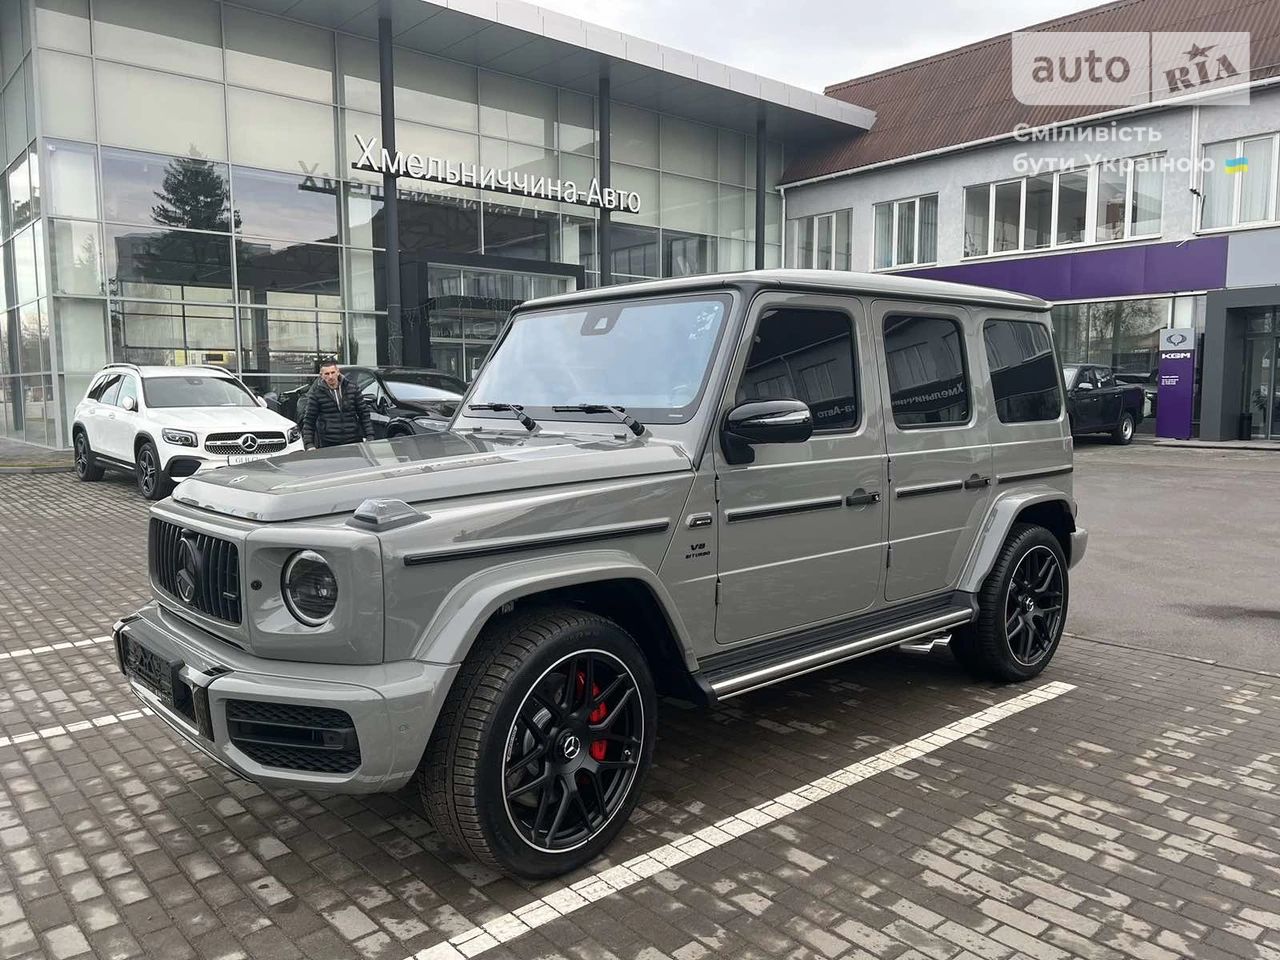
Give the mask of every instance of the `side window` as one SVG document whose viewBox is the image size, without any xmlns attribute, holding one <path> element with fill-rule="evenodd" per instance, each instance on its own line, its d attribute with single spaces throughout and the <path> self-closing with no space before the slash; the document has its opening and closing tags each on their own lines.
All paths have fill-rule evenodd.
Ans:
<svg viewBox="0 0 1280 960">
<path fill-rule="evenodd" d="M 750 354 L 737 391 L 737 401 L 773 399 L 799 399 L 808 404 L 813 414 L 815 430 L 852 430 L 859 424 L 858 383 L 851 317 L 841 311 L 785 308 L 766 311 L 759 321 Z"/>
<path fill-rule="evenodd" d="M 958 322 L 950 318 L 894 315 L 886 318 L 884 324 L 884 342 L 893 416 L 896 424 L 903 428 L 926 427 L 963 424 L 969 419 L 970 394 L 963 347 L 963 330 Z"/>
<path fill-rule="evenodd" d="M 1102 368 L 1098 368 L 1096 372 L 1098 376 L 1098 383 L 1101 388 L 1113 387 L 1117 385 L 1115 378 L 1110 369 Z"/>
<path fill-rule="evenodd" d="M 110 405 L 115 405 L 121 386 L 121 382 L 123 378 L 119 375 L 115 375 L 107 380 L 98 398 L 103 404 Z"/>
<path fill-rule="evenodd" d="M 137 400 L 137 385 L 135 379 L 131 376 L 126 376 L 122 378 L 120 390 L 116 400 L 117 405 L 123 407 L 125 399 L 130 397 L 134 399 L 136 406 Z"/>
<path fill-rule="evenodd" d="M 95 380 L 87 393 L 87 399 L 100 401 L 104 392 L 114 383 L 119 380 L 119 375 L 108 375 L 101 375 Z"/>
<path fill-rule="evenodd" d="M 1003 320 L 988 320 L 984 325 L 984 340 L 998 417 L 1003 424 L 1055 420 L 1060 416 L 1061 398 L 1049 331 L 1044 325 L 1032 322 Z"/>
<path fill-rule="evenodd" d="M 1087 366 L 1081 370 L 1076 379 L 1076 386 L 1087 384 L 1092 387 L 1096 388 L 1098 384 L 1094 369 Z"/>
</svg>

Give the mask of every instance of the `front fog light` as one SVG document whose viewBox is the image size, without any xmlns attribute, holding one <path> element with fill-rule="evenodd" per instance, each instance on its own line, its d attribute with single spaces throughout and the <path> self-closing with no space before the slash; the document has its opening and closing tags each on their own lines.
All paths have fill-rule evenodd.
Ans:
<svg viewBox="0 0 1280 960">
<path fill-rule="evenodd" d="M 321 626 L 329 620 L 335 608 L 338 596 L 338 585 L 332 570 L 322 556 L 313 551 L 305 550 L 294 554 L 285 565 L 282 578 L 283 595 L 291 614 L 300 622 L 309 626 Z"/>
</svg>

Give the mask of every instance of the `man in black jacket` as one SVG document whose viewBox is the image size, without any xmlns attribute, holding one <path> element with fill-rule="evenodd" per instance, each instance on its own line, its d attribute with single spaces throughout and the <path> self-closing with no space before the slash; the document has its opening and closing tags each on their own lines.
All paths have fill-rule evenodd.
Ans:
<svg viewBox="0 0 1280 960">
<path fill-rule="evenodd" d="M 308 450 L 375 439 L 368 403 L 352 381 L 341 375 L 334 360 L 326 360 L 321 365 L 320 378 L 308 392 L 302 426 L 304 446 Z"/>
</svg>

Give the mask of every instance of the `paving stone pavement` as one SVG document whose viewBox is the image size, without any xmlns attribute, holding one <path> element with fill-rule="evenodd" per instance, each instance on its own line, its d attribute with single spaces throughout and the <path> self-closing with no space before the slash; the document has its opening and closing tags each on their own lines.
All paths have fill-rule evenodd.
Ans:
<svg viewBox="0 0 1280 960">
<path fill-rule="evenodd" d="M 87 643 L 145 599 L 145 505 L 126 481 L 89 485 L 58 475 L 0 477 L 0 695 L 0 958 L 388 958 L 447 955 L 440 943 L 725 817 L 1034 688 L 973 685 L 942 650 L 927 657 L 890 653 L 853 662 L 707 709 L 664 700 L 655 763 L 643 802 L 605 861 L 556 881 L 527 886 L 496 875 L 445 849 L 422 818 L 413 791 L 354 799 L 262 790 L 214 765 L 140 710 L 119 677 L 108 645 Z M 662 960 L 801 958 L 1116 960 L 1280 960 L 1280 680 L 1073 638 L 1042 677 L 1075 688 L 707 851 L 481 954 L 485 959 Z M 129 718 L 103 727 L 91 721 L 123 714 Z"/>
</svg>

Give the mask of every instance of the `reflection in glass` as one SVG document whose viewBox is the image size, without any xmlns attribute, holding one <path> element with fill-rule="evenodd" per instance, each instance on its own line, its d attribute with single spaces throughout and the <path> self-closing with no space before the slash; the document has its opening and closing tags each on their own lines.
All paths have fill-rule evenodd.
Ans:
<svg viewBox="0 0 1280 960">
<path fill-rule="evenodd" d="M 802 269 L 812 268 L 814 260 L 814 245 L 815 227 L 814 218 L 806 217 L 796 222 L 796 259 L 795 266 Z"/>
<path fill-rule="evenodd" d="M 37 274 L 37 259 L 35 245 L 36 232 L 34 227 L 30 227 L 11 240 L 14 265 L 14 302 L 20 304 L 33 300 L 39 295 L 39 286 Z"/>
<path fill-rule="evenodd" d="M 874 256 L 873 265 L 875 269 L 883 269 L 893 266 L 893 221 L 894 205 L 890 203 L 881 203 L 874 206 Z"/>
<path fill-rule="evenodd" d="M 192 303 L 181 298 L 163 302 L 147 302 L 128 300 L 111 300 L 112 355 L 115 360 L 143 364 L 176 365 L 209 363 L 234 368 L 235 350 L 234 308 Z M 185 293 L 181 288 L 172 288 L 174 294 Z"/>
<path fill-rule="evenodd" d="M 595 100 L 591 96 L 563 89 L 558 90 L 559 99 L 558 141 L 557 145 L 559 150 L 590 155 L 594 155 L 596 147 L 595 124 Z"/>
<path fill-rule="evenodd" d="M 718 141 L 716 128 L 664 114 L 660 119 L 661 165 L 663 170 L 714 181 L 718 172 Z"/>
<path fill-rule="evenodd" d="M 345 301 L 348 309 L 372 311 L 386 309 L 386 276 L 385 253 L 350 248 L 346 253 L 348 268 L 345 290 Z"/>
<path fill-rule="evenodd" d="M 812 411 L 815 429 L 851 429 L 857 426 L 859 417 L 852 327 L 847 314 L 817 310 L 798 310 L 777 309 L 767 311 L 761 319 L 735 397 L 737 404 L 751 400 L 796 399 L 804 401 Z"/>
<path fill-rule="evenodd" d="M 105 304 L 102 300 L 84 300 L 55 297 L 53 301 L 54 319 L 54 328 L 60 351 L 60 365 L 63 371 L 76 372 L 94 372 L 107 362 L 107 330 Z"/>
<path fill-rule="evenodd" d="M 611 229 L 611 269 L 615 276 L 625 275 L 655 278 L 659 276 L 658 249 L 658 230 L 653 228 L 637 227 L 614 222 Z"/>
<path fill-rule="evenodd" d="M 193 156 L 170 157 L 102 147 L 102 173 L 105 219 L 127 223 L 150 224 L 179 228 L 228 232 L 231 226 L 228 165 Z"/>
<path fill-rule="evenodd" d="M 1026 182 L 1026 205 L 1023 249 L 1031 250 L 1045 248 L 1051 246 L 1053 235 L 1052 225 L 1053 205 L 1053 174 L 1028 178 Z"/>
<path fill-rule="evenodd" d="M 1124 170 L 1110 170 L 1105 167 L 1099 167 L 1097 177 L 1097 186 L 1098 190 L 1096 240 L 1101 241 L 1124 239 L 1126 214 L 1125 208 L 1126 176 Z"/>
<path fill-rule="evenodd" d="M 899 202 L 896 206 L 897 224 L 896 264 L 911 264 L 915 262 L 916 256 L 915 246 L 916 234 L 916 201 Z"/>
<path fill-rule="evenodd" d="M 819 216 L 817 221 L 816 259 L 815 268 L 828 270 L 833 268 L 834 246 L 834 218 L 830 216 Z"/>
<path fill-rule="evenodd" d="M 231 160 L 238 164 L 260 168 L 297 172 L 301 170 L 319 176 L 332 176 L 335 168 L 334 109 L 326 105 L 231 87 L 227 92 Z"/>
<path fill-rule="evenodd" d="M 1162 204 L 1163 172 L 1157 168 L 1146 169 L 1147 164 L 1141 162 L 1131 170 L 1130 175 L 1133 179 L 1129 233 L 1131 237 L 1155 235 L 1160 233 Z"/>
<path fill-rule="evenodd" d="M 658 114 L 615 102 L 611 107 L 611 155 L 614 163 L 634 164 L 654 168 L 658 166 L 659 123 Z"/>
<path fill-rule="evenodd" d="M 100 235 L 98 223 L 51 220 L 51 289 L 54 294 L 100 295 L 104 292 Z"/>
<path fill-rule="evenodd" d="M 555 147 L 555 127 L 557 115 L 556 88 L 504 75 L 481 70 L 479 74 L 480 132 L 486 135 L 550 147 Z"/>
<path fill-rule="evenodd" d="M 717 185 L 712 181 L 672 175 L 663 173 L 661 180 L 659 224 L 665 229 L 672 229 L 702 234 L 716 234 Z"/>
<path fill-rule="evenodd" d="M 8 206 L 8 231 L 15 232 L 33 219 L 34 213 L 30 180 L 29 154 L 25 153 L 9 170 L 6 177 Z"/>
<path fill-rule="evenodd" d="M 97 150 L 91 145 L 45 139 L 44 165 L 45 193 L 43 201 L 46 210 L 51 216 L 74 217 L 96 219 L 98 215 L 98 195 Z"/>
<path fill-rule="evenodd" d="M 884 345 L 893 415 L 898 426 L 931 426 L 962 423 L 969 418 L 969 392 L 965 368 L 961 329 L 956 321 L 936 317 L 890 316 L 884 321 Z"/>
<path fill-rule="evenodd" d="M 43 327 L 41 306 L 38 302 L 33 302 L 18 309 L 18 372 L 25 374 L 45 372 L 50 369 L 49 346 L 46 331 Z"/>
<path fill-rule="evenodd" d="M 671 230 L 663 230 L 663 277 L 690 276 L 712 272 L 716 263 L 716 238 L 702 235 L 684 234 Z"/>
<path fill-rule="evenodd" d="M 924 264 L 936 262 L 937 256 L 938 198 L 936 194 L 919 198 L 918 206 L 919 226 L 919 248 L 917 262 Z"/>
<path fill-rule="evenodd" d="M 318 100 L 333 101 L 333 36 L 329 31 L 227 5 L 223 14 L 228 82 Z M 402 68 L 397 58 L 397 73 Z"/>
<path fill-rule="evenodd" d="M 368 248 L 385 246 L 385 236 L 381 214 L 383 202 L 381 187 L 360 183 L 349 183 L 344 185 L 344 194 L 346 198 L 346 213 L 347 243 L 353 246 Z"/>
<path fill-rule="evenodd" d="M 535 260 L 551 260 L 552 235 L 558 220 L 558 215 L 537 210 L 524 210 L 514 207 L 485 203 L 483 209 L 483 235 L 486 255 Z"/>
<path fill-rule="evenodd" d="M 990 213 L 990 185 L 976 187 L 965 187 L 964 243 L 963 256 L 969 257 L 986 255 L 989 251 Z"/>
<path fill-rule="evenodd" d="M 406 192 L 401 194 L 399 209 L 401 250 L 406 254 L 424 250 L 448 250 L 459 252 L 480 253 L 479 216 L 479 205 L 476 201 L 439 197 L 429 198 L 425 195 Z M 374 236 L 376 241 L 380 235 L 380 215 L 375 217 Z"/>
<path fill-rule="evenodd" d="M 1022 181 L 997 184 L 994 188 L 994 236 L 992 252 L 1018 251 L 1020 244 L 1020 225 L 1022 202 L 1021 193 Z"/>
<path fill-rule="evenodd" d="M 333 246 L 238 239 L 236 243 L 237 278 L 242 302 L 291 305 L 341 309 L 341 249 Z"/>
<path fill-rule="evenodd" d="M 229 237 L 183 231 L 107 225 L 104 241 L 109 294 L 132 297 L 182 300 L 193 299 L 231 302 L 231 253 Z"/>
<path fill-rule="evenodd" d="M 168 154 L 197 155 L 225 161 L 227 155 L 224 89 L 221 84 L 172 75 L 97 59 L 95 63 L 99 131 L 101 142 Z M 139 103 L 146 103 L 146 109 L 139 109 Z"/>
<path fill-rule="evenodd" d="M 1054 420 L 1059 416 L 1061 409 L 1061 394 L 1057 364 L 1054 359 L 1049 329 L 1038 323 L 1002 320 L 989 320 L 984 325 L 984 338 L 997 414 L 1001 422 L 1008 423 Z"/>
<path fill-rule="evenodd" d="M 1088 344 L 1087 361 L 1112 368 L 1115 373 L 1134 373 L 1146 375 L 1158 367 L 1159 333 L 1168 326 L 1171 301 L 1167 298 L 1088 303 Z"/>
<path fill-rule="evenodd" d="M 219 5 L 209 0 L 93 0 L 93 37 L 96 54 L 101 57 L 215 79 L 222 78 L 221 27 Z"/>
<path fill-rule="evenodd" d="M 1240 178 L 1240 223 L 1270 220 L 1275 176 L 1273 167 L 1274 137 L 1269 136 L 1264 138 L 1244 141 L 1242 156 L 1247 157 L 1247 168 L 1241 173 L 1234 175 Z"/>
<path fill-rule="evenodd" d="M 92 141 L 96 139 L 95 134 L 92 63 L 88 58 L 52 51 L 40 52 L 38 59 L 40 86 L 40 110 L 44 134 Z"/>
<path fill-rule="evenodd" d="M 285 374 L 299 377 L 315 374 L 317 359 L 322 356 L 345 356 L 342 314 L 273 308 L 255 308 L 241 310 L 242 369 L 248 374 Z"/>
<path fill-rule="evenodd" d="M 309 242 L 338 243 L 337 188 L 333 181 L 313 177 L 233 167 L 232 173 L 238 231 L 246 235 Z"/>
<path fill-rule="evenodd" d="M 395 54 L 395 104 L 397 117 L 440 125 L 460 130 L 475 131 L 478 125 L 476 68 L 397 47 Z M 378 50 L 374 43 L 339 33 L 338 42 L 343 104 L 349 107 L 375 114 L 380 113 Z"/>
<path fill-rule="evenodd" d="M 1057 234 L 1055 240 L 1059 244 L 1081 243 L 1085 238 L 1087 210 L 1088 172 L 1078 171 L 1058 174 Z"/>
<path fill-rule="evenodd" d="M 1241 174 L 1228 174 L 1225 169 L 1226 161 L 1236 157 L 1236 145 L 1234 140 L 1210 145 L 1205 148 L 1206 169 L 1203 176 L 1203 186 L 1202 227 L 1208 229 L 1233 225 L 1233 209 L 1236 178 Z"/>
<path fill-rule="evenodd" d="M 86 54 L 90 54 L 90 37 L 88 0 L 36 0 L 36 30 L 41 46 L 68 50 Z"/>
</svg>

